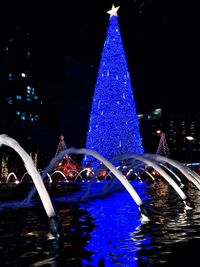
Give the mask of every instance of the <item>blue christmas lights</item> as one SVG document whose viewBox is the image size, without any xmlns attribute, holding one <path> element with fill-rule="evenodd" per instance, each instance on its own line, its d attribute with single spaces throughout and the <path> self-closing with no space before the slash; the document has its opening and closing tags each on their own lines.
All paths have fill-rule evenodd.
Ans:
<svg viewBox="0 0 200 267">
<path fill-rule="evenodd" d="M 110 23 L 107 30 L 107 36 L 105 41 L 101 60 L 94 94 L 89 124 L 89 130 L 87 134 L 87 139 L 86 148 L 89 149 L 95 150 L 107 159 L 109 159 L 120 154 L 127 153 L 143 154 L 143 148 L 140 135 L 138 121 L 131 83 L 129 75 L 127 63 L 118 25 L 118 21 L 116 16 L 112 16 L 110 19 Z M 91 156 L 85 156 L 83 162 L 84 166 L 89 161 L 93 167 L 96 167 L 99 163 L 95 161 Z"/>
</svg>

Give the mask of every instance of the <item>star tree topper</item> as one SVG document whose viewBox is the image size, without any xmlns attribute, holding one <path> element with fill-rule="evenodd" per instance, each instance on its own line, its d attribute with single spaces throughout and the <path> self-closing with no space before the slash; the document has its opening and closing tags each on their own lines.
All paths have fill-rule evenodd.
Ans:
<svg viewBox="0 0 200 267">
<path fill-rule="evenodd" d="M 110 15 L 110 19 L 112 16 L 118 16 L 117 12 L 120 7 L 121 6 L 115 7 L 113 3 L 111 10 L 110 10 L 106 12 Z"/>
</svg>

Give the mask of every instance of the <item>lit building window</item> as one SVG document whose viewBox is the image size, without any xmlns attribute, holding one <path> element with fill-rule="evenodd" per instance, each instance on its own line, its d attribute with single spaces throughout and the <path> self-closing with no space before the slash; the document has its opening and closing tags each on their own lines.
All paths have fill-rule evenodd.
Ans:
<svg viewBox="0 0 200 267">
<path fill-rule="evenodd" d="M 31 102 L 31 98 L 29 97 L 27 97 L 26 100 L 27 102 Z"/>
<path fill-rule="evenodd" d="M 11 73 L 8 74 L 8 79 L 9 81 L 13 80 L 13 74 Z"/>
<path fill-rule="evenodd" d="M 22 98 L 22 96 L 18 95 L 16 95 L 16 99 L 21 100 Z"/>
<path fill-rule="evenodd" d="M 9 104 L 13 104 L 13 100 L 12 97 L 7 97 L 7 103 Z"/>
<path fill-rule="evenodd" d="M 34 95 L 35 93 L 35 88 L 30 86 L 27 86 L 27 94 L 29 94 L 30 96 L 30 94 Z"/>
<path fill-rule="evenodd" d="M 20 114 L 20 119 L 22 120 L 26 120 L 25 112 L 21 112 L 17 111 L 20 112 L 17 114 Z"/>
<path fill-rule="evenodd" d="M 30 75 L 29 71 L 24 71 L 26 72 L 22 72 L 21 75 L 23 77 L 30 77 Z"/>
<path fill-rule="evenodd" d="M 160 118 L 161 116 L 162 109 L 158 108 L 159 109 L 155 109 L 153 112 L 153 113 L 155 116 Z"/>
<path fill-rule="evenodd" d="M 149 114 L 148 116 L 148 120 L 151 120 L 152 118 Z"/>
<path fill-rule="evenodd" d="M 38 100 L 38 96 L 34 96 L 34 99 L 37 100 Z"/>
<path fill-rule="evenodd" d="M 144 114 L 138 114 L 138 119 L 141 120 L 144 118 Z"/>
</svg>

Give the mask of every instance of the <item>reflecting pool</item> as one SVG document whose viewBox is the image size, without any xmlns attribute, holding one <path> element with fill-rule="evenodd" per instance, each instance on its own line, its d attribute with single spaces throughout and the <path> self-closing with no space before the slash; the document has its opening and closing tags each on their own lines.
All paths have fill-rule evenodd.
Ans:
<svg viewBox="0 0 200 267">
<path fill-rule="evenodd" d="M 26 189 L 26 185 L 16 185 L 9 189 L 1 188 L 0 217 L 0 266 L 81 266 L 88 267 L 121 266 L 125 267 L 144 266 L 152 267 L 159 266 L 197 266 L 200 249 L 200 192 L 191 184 L 186 185 L 183 190 L 194 202 L 196 208 L 192 210 L 186 210 L 182 201 L 172 187 L 161 180 L 154 184 L 133 182 L 134 187 L 142 199 L 151 210 L 153 218 L 151 222 L 142 222 L 140 213 L 136 204 L 126 190 L 116 180 L 116 185 L 112 191 L 106 190 L 106 181 L 94 184 L 84 202 L 79 202 L 79 196 L 88 190 L 88 183 L 72 184 L 50 184 L 48 190 L 58 218 L 62 225 L 64 233 L 64 241 L 61 245 L 50 235 L 47 216 L 39 198 L 35 198 L 31 205 L 19 208 L 19 204 L 23 198 L 23 192 L 29 192 L 30 187 Z M 4 200 L 5 195 L 10 196 Z M 7 199 L 12 195 L 12 200 Z"/>
</svg>

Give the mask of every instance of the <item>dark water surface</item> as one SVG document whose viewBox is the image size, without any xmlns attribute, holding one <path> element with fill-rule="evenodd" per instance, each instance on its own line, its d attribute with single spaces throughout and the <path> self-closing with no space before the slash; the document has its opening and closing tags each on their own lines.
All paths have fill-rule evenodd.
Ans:
<svg viewBox="0 0 200 267">
<path fill-rule="evenodd" d="M 68 266 L 75 267 L 82 266 L 89 267 L 120 266 L 125 267 L 146 266 L 150 267 L 161 266 L 197 266 L 200 253 L 200 192 L 191 185 L 187 185 L 183 190 L 193 200 L 196 207 L 194 210 L 185 210 L 183 202 L 174 190 L 165 183 L 161 181 L 155 185 L 135 183 L 133 184 L 143 201 L 148 205 L 152 212 L 153 220 L 147 223 L 142 223 L 138 208 L 126 190 L 122 188 L 111 194 L 104 194 L 108 189 L 101 183 L 94 185 L 90 190 L 84 203 L 78 201 L 81 193 L 87 190 L 88 185 L 84 184 L 69 191 L 61 184 L 49 190 L 57 215 L 63 227 L 64 235 L 64 243 L 61 247 L 49 232 L 48 221 L 44 208 L 39 201 L 35 205 L 24 208 L 18 208 L 20 201 L 3 201 L 2 195 L 6 196 L 6 188 L 1 189 L 0 218 L 0 266 Z M 12 198 L 18 190 L 12 189 Z"/>
</svg>

